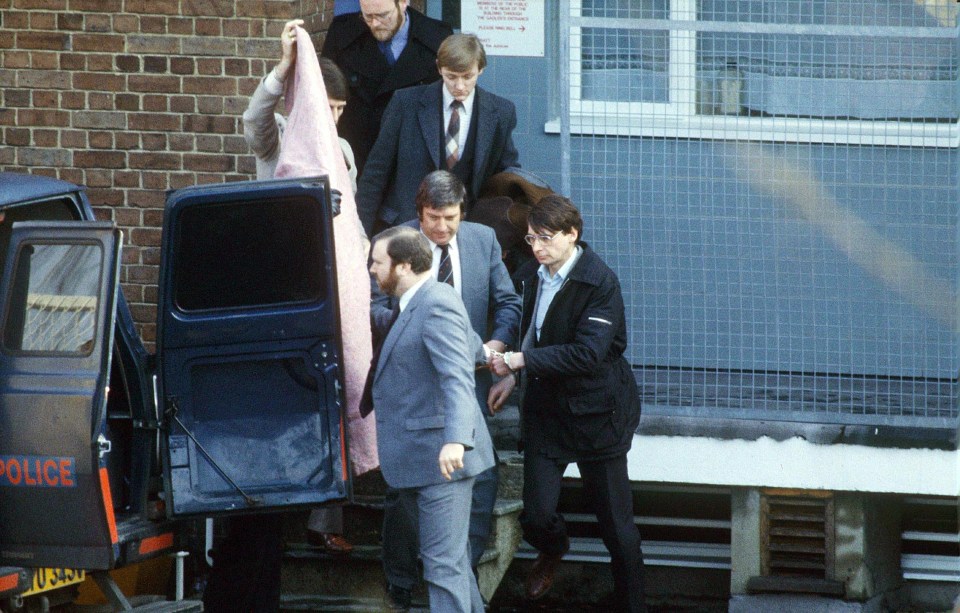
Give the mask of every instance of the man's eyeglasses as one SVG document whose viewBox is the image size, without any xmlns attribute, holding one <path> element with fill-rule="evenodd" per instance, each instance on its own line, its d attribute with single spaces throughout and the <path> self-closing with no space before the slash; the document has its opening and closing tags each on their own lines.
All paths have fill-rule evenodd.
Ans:
<svg viewBox="0 0 960 613">
<path fill-rule="evenodd" d="M 394 8 L 384 12 L 373 14 L 367 14 L 360 12 L 360 17 L 365 23 L 370 24 L 375 21 L 384 24 L 388 24 L 394 12 L 398 9 L 396 3 Z"/>
<path fill-rule="evenodd" d="M 546 245 L 551 244 L 552 240 L 562 233 L 562 231 L 558 231 L 553 235 L 540 235 L 528 234 L 524 236 L 524 239 L 527 244 L 532 246 L 538 241 Z"/>
</svg>

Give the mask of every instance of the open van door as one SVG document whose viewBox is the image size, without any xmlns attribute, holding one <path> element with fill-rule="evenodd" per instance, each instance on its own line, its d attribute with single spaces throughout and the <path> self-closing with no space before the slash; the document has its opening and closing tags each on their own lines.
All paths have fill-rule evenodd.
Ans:
<svg viewBox="0 0 960 613">
<path fill-rule="evenodd" d="M 165 428 L 163 454 L 168 514 L 175 516 L 307 505 L 348 497 L 350 486 L 342 410 L 341 351 L 331 201 L 326 177 L 221 184 L 183 189 L 169 194 L 164 217 L 157 341 L 160 404 Z"/>
<path fill-rule="evenodd" d="M 0 343 L 0 565 L 67 567 L 93 569 L 111 569 L 118 554 L 118 538 L 105 459 L 110 443 L 105 437 L 106 398 L 117 298 L 120 234 L 111 223 L 67 221 L 14 223 L 0 289 L 3 298 Z"/>
</svg>

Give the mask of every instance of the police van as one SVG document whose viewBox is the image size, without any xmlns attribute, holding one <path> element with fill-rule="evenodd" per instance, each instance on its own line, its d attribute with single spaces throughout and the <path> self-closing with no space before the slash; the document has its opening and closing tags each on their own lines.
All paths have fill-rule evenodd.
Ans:
<svg viewBox="0 0 960 613">
<path fill-rule="evenodd" d="M 156 353 L 146 352 L 120 288 L 123 233 L 110 222 L 97 222 L 82 187 L 42 176 L 0 173 L 0 470 L 0 608 L 6 613 L 30 608 L 32 598 L 71 591 L 63 588 L 92 577 L 118 610 L 131 605 L 106 572 L 183 549 L 186 530 L 197 518 L 308 505 L 349 497 L 351 486 L 344 426 L 341 351 L 332 226 L 335 211 L 326 177 L 197 186 L 168 193 L 164 217 L 158 292 Z M 165 610 L 187 610 L 182 603 L 171 602 Z"/>
</svg>

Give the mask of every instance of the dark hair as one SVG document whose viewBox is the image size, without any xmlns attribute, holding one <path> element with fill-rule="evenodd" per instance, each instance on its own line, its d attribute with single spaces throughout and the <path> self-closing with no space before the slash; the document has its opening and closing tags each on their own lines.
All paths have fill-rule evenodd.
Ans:
<svg viewBox="0 0 960 613">
<path fill-rule="evenodd" d="M 466 189 L 462 181 L 455 175 L 445 170 L 436 170 L 428 174 L 419 185 L 415 198 L 418 217 L 422 212 L 426 207 L 438 209 L 456 205 L 463 212 L 464 203 L 466 196 Z"/>
<path fill-rule="evenodd" d="M 396 226 L 387 229 L 375 236 L 373 240 L 374 244 L 381 240 L 388 240 L 386 251 L 391 260 L 393 266 L 402 263 L 410 264 L 412 272 L 419 274 L 430 270 L 432 265 L 432 254 L 428 241 L 419 231 L 407 226 Z"/>
<path fill-rule="evenodd" d="M 530 208 L 527 218 L 528 225 L 536 231 L 563 232 L 568 233 L 574 228 L 577 232 L 577 242 L 579 243 L 582 237 L 583 221 L 579 211 L 569 199 L 557 194 L 552 194 L 543 197 Z"/>
<path fill-rule="evenodd" d="M 334 61 L 328 58 L 318 55 L 318 60 L 324 84 L 328 98 L 347 102 L 350 92 L 347 79 L 341 70 Z"/>
<path fill-rule="evenodd" d="M 444 68 L 456 72 L 465 72 L 477 65 L 478 70 L 483 70 L 487 64 L 485 50 L 477 35 L 460 33 L 448 36 L 441 44 L 437 52 L 437 68 Z"/>
</svg>

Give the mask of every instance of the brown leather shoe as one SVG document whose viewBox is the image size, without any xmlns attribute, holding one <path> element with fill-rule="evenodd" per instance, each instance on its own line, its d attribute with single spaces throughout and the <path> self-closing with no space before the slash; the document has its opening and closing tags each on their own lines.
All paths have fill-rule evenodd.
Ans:
<svg viewBox="0 0 960 613">
<path fill-rule="evenodd" d="M 323 549 L 327 552 L 332 554 L 345 555 L 351 553 L 353 549 L 353 545 L 342 536 L 334 533 L 324 533 L 307 530 L 307 539 L 310 544 Z"/>
<path fill-rule="evenodd" d="M 540 599 L 549 591 L 552 586 L 556 570 L 564 554 L 546 554 L 541 552 L 535 561 L 525 583 L 526 599 L 533 601 Z"/>
</svg>

